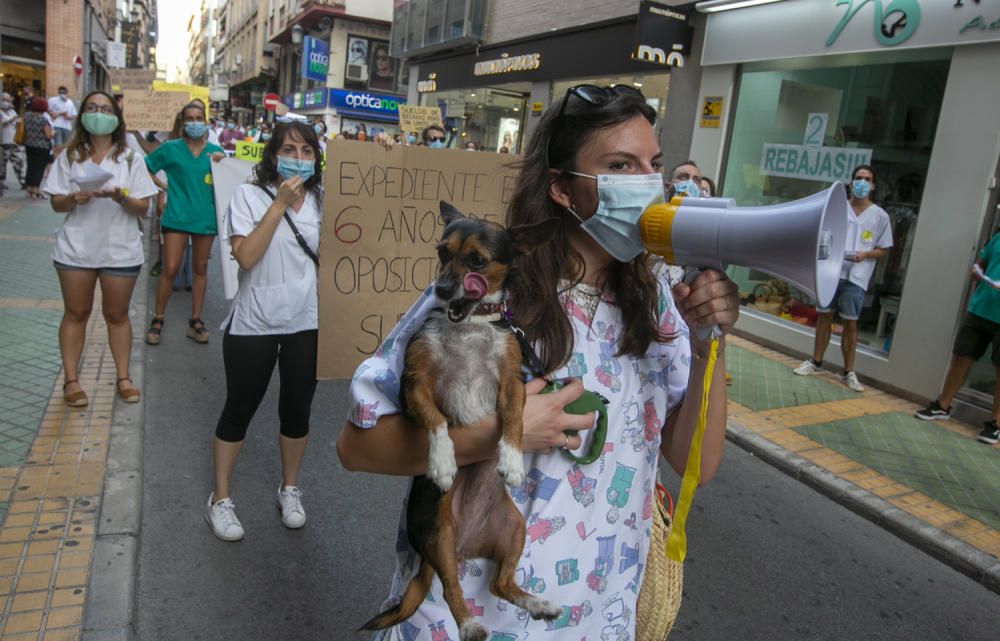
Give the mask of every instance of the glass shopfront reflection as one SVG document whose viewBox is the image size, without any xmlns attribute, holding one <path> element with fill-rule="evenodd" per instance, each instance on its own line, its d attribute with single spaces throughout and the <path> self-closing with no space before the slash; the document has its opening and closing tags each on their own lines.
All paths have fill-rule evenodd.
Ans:
<svg viewBox="0 0 1000 641">
<path fill-rule="evenodd" d="M 447 147 L 463 149 L 472 141 L 479 150 L 497 152 L 504 146 L 506 153 L 517 154 L 522 146 L 523 123 L 530 87 L 529 83 L 517 83 L 498 87 L 491 87 L 446 91 L 428 94 L 424 99 L 424 105 L 441 107 L 447 136 Z"/>
<path fill-rule="evenodd" d="M 795 69 L 751 70 L 742 73 L 729 151 L 725 162 L 721 194 L 747 206 L 773 204 L 801 198 L 829 187 L 831 172 L 843 174 L 835 179 L 847 182 L 853 166 L 864 163 L 869 156 L 879 182 L 871 199 L 890 215 L 894 245 L 889 255 L 879 260 L 869 285 L 859 324 L 859 344 L 882 353 L 890 350 L 918 214 L 950 64 L 948 52 L 921 52 L 919 60 L 870 65 Z M 782 318 L 787 322 L 816 326 L 815 302 L 783 281 L 746 268 L 734 267 L 729 270 L 730 277 L 739 285 L 743 303 L 751 309 Z M 778 146 L 797 150 L 808 149 L 812 157 L 825 153 L 831 160 L 824 169 L 819 163 L 775 164 L 772 152 Z"/>
</svg>

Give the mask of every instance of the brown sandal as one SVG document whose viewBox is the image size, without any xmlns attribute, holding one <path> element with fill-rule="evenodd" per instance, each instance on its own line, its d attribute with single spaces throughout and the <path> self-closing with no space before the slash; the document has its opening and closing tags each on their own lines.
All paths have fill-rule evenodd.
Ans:
<svg viewBox="0 0 1000 641">
<path fill-rule="evenodd" d="M 151 324 L 146 334 L 146 343 L 150 345 L 160 345 L 161 335 L 164 322 L 164 317 L 160 316 L 154 316 L 151 322 Z"/>
<path fill-rule="evenodd" d="M 117 379 L 116 386 L 119 398 L 124 402 L 129 403 L 135 403 L 140 401 L 140 392 L 136 387 L 135 389 L 132 379 L 126 377 Z M 127 381 L 134 386 L 122 390 L 120 385 L 122 381 Z"/>
<path fill-rule="evenodd" d="M 76 408 L 88 406 L 89 400 L 87 394 L 82 390 L 80 390 L 71 394 L 66 394 L 66 390 L 67 386 L 73 383 L 79 383 L 78 379 L 66 380 L 63 385 L 64 395 L 64 401 L 67 406 Z"/>
</svg>

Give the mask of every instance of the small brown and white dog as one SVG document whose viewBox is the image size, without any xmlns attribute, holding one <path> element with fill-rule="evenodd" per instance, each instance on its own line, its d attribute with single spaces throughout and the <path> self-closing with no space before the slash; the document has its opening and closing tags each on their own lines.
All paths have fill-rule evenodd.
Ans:
<svg viewBox="0 0 1000 641">
<path fill-rule="evenodd" d="M 525 395 L 521 372 L 521 348 L 508 323 L 502 321 L 504 289 L 515 256 L 529 253 L 552 237 L 559 225 L 558 219 L 506 229 L 494 223 L 468 218 L 448 203 L 441 202 L 441 214 L 446 226 L 437 248 L 440 263 L 434 292 L 444 306 L 432 311 L 406 347 L 401 399 L 405 412 L 418 428 L 427 431 L 430 447 L 427 474 L 414 477 L 407 506 L 407 532 L 410 544 L 421 555 L 421 565 L 398 604 L 374 617 L 361 629 L 380 630 L 408 620 L 428 594 L 434 571 L 440 577 L 445 600 L 459 627 L 461 641 L 483 641 L 488 633 L 470 614 L 458 578 L 459 561 L 468 558 L 490 558 L 497 563 L 490 589 L 493 594 L 525 610 L 535 619 L 555 620 L 562 612 L 561 607 L 522 590 L 514 579 L 525 541 L 525 522 L 504 486 L 521 487 L 525 474 L 521 448 L 522 418 Z M 502 431 L 496 458 L 458 468 L 448 426 L 470 426 L 494 413 Z"/>
</svg>

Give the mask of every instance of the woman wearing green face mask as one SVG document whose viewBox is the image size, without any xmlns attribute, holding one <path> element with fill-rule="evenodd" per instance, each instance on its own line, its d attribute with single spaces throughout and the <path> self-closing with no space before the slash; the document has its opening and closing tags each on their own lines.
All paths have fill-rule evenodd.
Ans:
<svg viewBox="0 0 1000 641">
<path fill-rule="evenodd" d="M 50 196 L 53 209 L 67 216 L 57 232 L 52 256 L 60 282 L 65 309 L 59 332 L 60 346 L 65 375 L 64 400 L 71 407 L 87 406 L 88 399 L 78 380 L 87 322 L 93 306 L 95 285 L 100 282 L 102 293 L 102 311 L 107 324 L 110 345 L 116 368 L 117 393 L 124 402 L 138 402 L 140 393 L 128 375 L 132 335 L 128 311 L 131 295 L 143 261 L 143 250 L 138 219 L 147 211 L 149 200 L 157 191 L 141 159 L 127 148 L 126 129 L 119 107 L 110 95 L 97 90 L 85 98 L 64 153 L 59 155 L 41 189 Z"/>
</svg>

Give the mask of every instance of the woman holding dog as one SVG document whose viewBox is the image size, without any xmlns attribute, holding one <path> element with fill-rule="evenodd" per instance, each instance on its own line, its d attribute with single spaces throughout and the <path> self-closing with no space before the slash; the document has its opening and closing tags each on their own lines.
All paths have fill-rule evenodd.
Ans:
<svg viewBox="0 0 1000 641">
<path fill-rule="evenodd" d="M 563 606 L 563 616 L 553 621 L 524 620 L 516 609 L 489 593 L 493 567 L 476 567 L 477 559 L 467 559 L 461 584 L 465 597 L 484 609 L 475 621 L 492 631 L 525 630 L 543 632 L 573 625 L 574 637 L 598 638 L 610 630 L 617 638 L 633 640 L 638 587 L 647 552 L 659 455 L 682 476 L 697 422 L 709 347 L 688 328 L 718 325 L 724 333 L 738 320 L 738 288 L 721 273 L 706 270 L 689 285 L 669 287 L 663 262 L 646 255 L 636 233 L 627 233 L 647 205 L 663 199 L 662 156 L 653 127 L 656 114 L 639 91 L 627 86 L 599 87 L 585 85 L 570 88 L 561 102 L 547 112 L 533 134 L 507 216 L 508 226 L 536 223 L 553 217 L 563 221 L 553 240 L 513 264 L 518 273 L 507 281 L 508 306 L 515 324 L 524 329 L 547 375 L 555 379 L 574 378 L 560 390 L 542 395 L 543 379 L 527 382 L 522 444 L 528 479 L 521 493 L 512 494 L 526 521 L 528 536 L 517 575 L 521 587 Z M 426 473 L 428 438 L 410 425 L 384 383 L 386 370 L 398 373 L 410 329 L 438 302 L 425 294 L 390 335 L 390 347 L 361 366 L 351 388 L 353 409 L 337 443 L 341 459 L 347 469 L 390 474 L 416 475 Z M 719 361 L 713 373 L 701 462 L 701 482 L 709 481 L 721 462 L 726 424 L 726 393 L 722 338 Z M 607 446 L 599 462 L 578 466 L 558 449 L 588 451 L 594 414 L 575 416 L 562 409 L 586 389 L 600 394 L 609 400 Z M 499 436 L 495 419 L 479 425 L 449 429 L 459 465 L 494 458 Z M 392 629 L 384 638 L 403 639 L 403 627 L 426 629 L 443 621 L 450 638 L 460 637 L 435 580 L 429 597 L 405 624 Z M 390 602 L 396 601 L 416 567 L 413 549 L 400 552 Z"/>
<path fill-rule="evenodd" d="M 261 161 L 254 169 L 252 182 L 238 186 L 228 207 L 226 232 L 240 268 L 239 287 L 224 325 L 223 349 L 227 394 L 225 405 L 216 427 L 214 443 L 214 489 L 207 502 L 205 516 L 214 534 L 227 542 L 242 539 L 245 531 L 235 512 L 229 485 L 249 424 L 263 398 L 276 364 L 280 375 L 279 413 L 282 478 L 275 495 L 283 524 L 295 530 L 307 522 L 297 481 L 308 438 L 311 407 L 316 385 L 318 311 L 317 280 L 319 233 L 322 210 L 321 154 L 316 133 L 308 121 L 278 122 L 263 151 Z"/>
<path fill-rule="evenodd" d="M 53 210 L 67 215 L 57 232 L 52 258 L 58 275 L 65 308 L 59 332 L 59 340 L 64 370 L 64 402 L 71 407 L 87 406 L 89 400 L 78 379 L 88 320 L 93 306 L 95 286 L 100 283 L 102 294 L 102 309 L 116 371 L 118 396 L 125 402 L 138 402 L 141 395 L 128 374 L 133 334 L 128 312 L 132 293 L 144 259 L 139 219 L 146 213 L 150 197 L 158 193 L 140 158 L 127 146 L 125 124 L 117 102 L 101 90 L 86 95 L 74 124 L 65 152 L 58 156 L 42 187 L 50 197 Z"/>
</svg>

